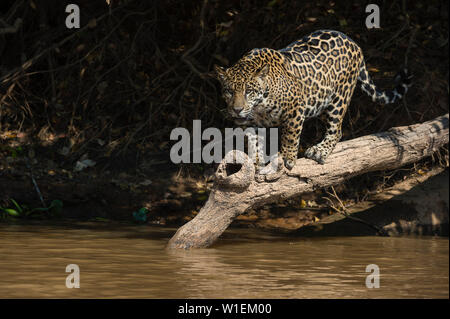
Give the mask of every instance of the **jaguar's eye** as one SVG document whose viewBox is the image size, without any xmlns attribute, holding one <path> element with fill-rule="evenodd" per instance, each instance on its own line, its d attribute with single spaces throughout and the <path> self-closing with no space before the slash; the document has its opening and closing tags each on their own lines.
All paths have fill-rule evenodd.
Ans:
<svg viewBox="0 0 450 319">
<path fill-rule="evenodd" d="M 245 94 L 248 96 L 254 93 L 254 90 L 250 89 L 246 89 Z"/>
<path fill-rule="evenodd" d="M 223 91 L 223 95 L 225 96 L 229 96 L 230 98 L 233 94 L 233 93 L 232 91 L 228 89 L 224 89 Z"/>
</svg>

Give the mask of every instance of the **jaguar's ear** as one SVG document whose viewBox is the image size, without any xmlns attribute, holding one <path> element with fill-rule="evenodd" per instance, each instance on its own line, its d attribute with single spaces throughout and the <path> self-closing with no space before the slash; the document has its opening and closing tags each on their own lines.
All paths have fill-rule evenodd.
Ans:
<svg viewBox="0 0 450 319">
<path fill-rule="evenodd" d="M 226 73 L 224 68 L 217 65 L 214 65 L 214 69 L 215 75 L 218 80 L 222 82 L 225 80 Z"/>
<path fill-rule="evenodd" d="M 262 79 L 263 79 L 268 75 L 269 71 L 269 66 L 270 65 L 266 64 L 265 65 L 261 67 L 257 72 L 256 70 L 255 77 Z"/>
</svg>

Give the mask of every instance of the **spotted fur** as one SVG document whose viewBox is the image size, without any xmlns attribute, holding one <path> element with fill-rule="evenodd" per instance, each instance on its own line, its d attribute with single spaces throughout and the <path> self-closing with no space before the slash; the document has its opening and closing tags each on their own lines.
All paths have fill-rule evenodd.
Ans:
<svg viewBox="0 0 450 319">
<path fill-rule="evenodd" d="M 373 101 L 385 104 L 395 102 L 405 94 L 410 84 L 406 69 L 397 77 L 399 84 L 393 91 L 383 91 L 378 89 L 371 80 L 366 68 L 361 48 L 351 39 L 341 32 L 329 30 L 319 30 L 279 50 L 264 48 L 251 50 L 234 65 L 227 69 L 215 66 L 218 79 L 221 81 L 223 96 L 228 106 L 228 111 L 238 125 L 272 127 L 277 126 L 281 128 L 281 154 L 288 170 L 294 166 L 298 151 L 300 136 L 305 119 L 318 116 L 325 111 L 327 118 L 327 128 L 324 140 L 306 150 L 304 156 L 323 164 L 342 136 L 342 122 L 356 85 L 359 79 L 363 91 L 372 97 Z"/>
</svg>

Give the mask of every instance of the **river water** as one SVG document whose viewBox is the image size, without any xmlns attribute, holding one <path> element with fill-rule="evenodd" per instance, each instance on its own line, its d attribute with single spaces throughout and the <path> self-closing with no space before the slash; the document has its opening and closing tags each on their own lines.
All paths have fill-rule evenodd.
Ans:
<svg viewBox="0 0 450 319">
<path fill-rule="evenodd" d="M 290 237 L 269 234 L 253 229 L 229 229 L 212 248 L 187 251 L 166 251 L 165 245 L 176 230 L 149 226 L 131 226 L 96 223 L 67 226 L 61 225 L 0 225 L 0 298 L 406 298 L 449 298 L 449 238 L 417 237 L 340 237 L 318 238 Z M 68 264 L 76 264 L 79 268 L 80 288 L 66 288 L 66 277 L 72 274 L 65 271 Z M 379 288 L 366 288 L 366 277 L 371 274 L 365 268 L 371 264 L 377 265 L 379 270 Z"/>
</svg>

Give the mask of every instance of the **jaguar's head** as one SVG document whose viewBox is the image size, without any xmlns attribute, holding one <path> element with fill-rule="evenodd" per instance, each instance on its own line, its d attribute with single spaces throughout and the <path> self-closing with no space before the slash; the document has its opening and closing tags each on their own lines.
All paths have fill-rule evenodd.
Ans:
<svg viewBox="0 0 450 319">
<path fill-rule="evenodd" d="M 268 88 L 267 79 L 269 71 L 269 64 L 262 65 L 254 63 L 251 59 L 244 57 L 233 66 L 227 69 L 215 65 L 216 75 L 222 86 L 222 94 L 227 104 L 229 114 L 239 126 L 252 123 L 254 116 L 254 112 L 256 107 L 261 104 L 268 95 Z"/>
</svg>

